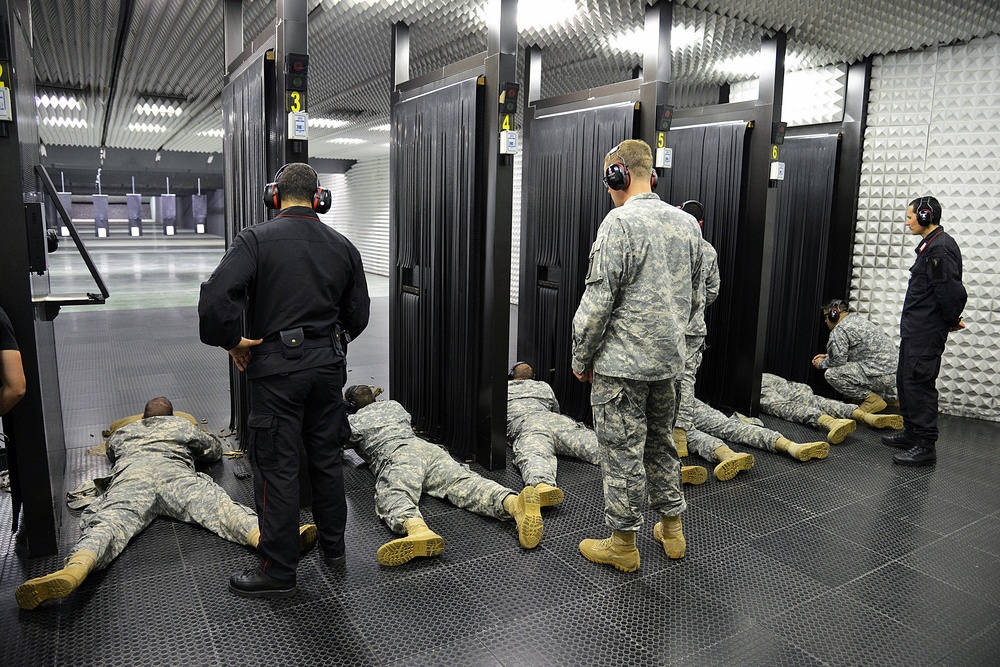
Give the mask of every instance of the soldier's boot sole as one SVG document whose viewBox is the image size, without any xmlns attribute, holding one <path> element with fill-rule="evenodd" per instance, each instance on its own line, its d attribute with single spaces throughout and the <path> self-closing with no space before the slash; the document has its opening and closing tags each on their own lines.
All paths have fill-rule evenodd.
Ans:
<svg viewBox="0 0 1000 667">
<path fill-rule="evenodd" d="M 670 559 L 680 559 L 684 558 L 686 551 L 686 541 L 682 533 L 679 537 L 674 537 L 665 540 L 663 534 L 663 526 L 662 522 L 657 522 L 654 526 L 653 534 L 654 540 L 662 545 L 665 553 Z"/>
<path fill-rule="evenodd" d="M 17 587 L 15 591 L 16 600 L 21 608 L 27 610 L 32 610 L 48 600 L 63 598 L 67 596 L 79 586 L 78 582 L 72 576 L 61 570 L 45 576 L 32 579 Z"/>
<path fill-rule="evenodd" d="M 681 478 L 682 484 L 701 485 L 707 480 L 708 476 L 706 468 L 699 466 L 683 466 L 681 469 Z"/>
<path fill-rule="evenodd" d="M 522 547 L 528 549 L 534 548 L 539 544 L 544 532 L 544 526 L 541 514 L 541 504 L 538 492 L 535 488 L 530 486 L 524 488 L 515 501 L 516 510 L 513 514 L 517 525 L 519 542 Z"/>
<path fill-rule="evenodd" d="M 629 549 L 615 548 L 610 537 L 602 540 L 590 539 L 582 540 L 579 545 L 580 552 L 587 560 L 599 564 L 608 564 L 623 572 L 636 572 L 640 566 L 640 557 L 638 549 L 634 546 Z"/>
<path fill-rule="evenodd" d="M 417 557 L 436 557 L 442 554 L 445 544 L 442 537 L 431 531 L 425 533 L 409 536 L 391 541 L 381 546 L 377 552 L 377 560 L 381 565 L 390 566 L 397 566 L 402 565 Z"/>
<path fill-rule="evenodd" d="M 314 547 L 317 537 L 317 527 L 313 524 L 305 524 L 300 527 L 300 553 L 306 553 Z"/>
<path fill-rule="evenodd" d="M 835 419 L 829 429 L 827 439 L 830 444 L 838 444 L 842 443 L 848 434 L 855 431 L 857 424 L 853 419 Z"/>
<path fill-rule="evenodd" d="M 871 414 L 880 412 L 888 407 L 886 401 L 876 394 L 870 393 L 859 406 L 858 410 Z"/>
<path fill-rule="evenodd" d="M 872 415 L 871 422 L 871 426 L 878 429 L 889 428 L 896 430 L 902 430 L 904 427 L 904 423 L 902 415 L 888 414 L 883 415 Z"/>
<path fill-rule="evenodd" d="M 720 481 L 727 481 L 732 479 L 740 472 L 751 469 L 755 463 L 755 459 L 751 454 L 745 453 L 736 453 L 735 455 L 720 463 L 714 468 L 714 476 Z"/>
<path fill-rule="evenodd" d="M 534 485 L 539 497 L 540 507 L 546 507 L 555 506 L 561 504 L 564 500 L 565 495 L 562 489 L 545 483 L 541 483 Z"/>
<path fill-rule="evenodd" d="M 829 454 L 830 444 L 826 442 L 817 442 L 813 443 L 808 443 L 799 445 L 791 449 L 790 452 L 795 459 L 803 462 L 813 459 L 825 459 Z"/>
</svg>

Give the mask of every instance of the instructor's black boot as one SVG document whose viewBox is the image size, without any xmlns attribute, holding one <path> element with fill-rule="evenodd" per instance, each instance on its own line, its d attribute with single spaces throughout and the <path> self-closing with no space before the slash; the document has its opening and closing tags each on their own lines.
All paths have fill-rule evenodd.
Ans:
<svg viewBox="0 0 1000 667">
<path fill-rule="evenodd" d="M 914 445 L 905 452 L 898 453 L 893 456 L 894 463 L 906 466 L 923 466 L 936 464 L 936 453 L 933 443 L 920 443 Z"/>
<path fill-rule="evenodd" d="M 883 435 L 881 438 L 882 444 L 891 447 L 902 449 L 908 449 L 918 444 L 916 439 L 905 431 L 890 435 Z"/>
<path fill-rule="evenodd" d="M 296 586 L 295 581 L 283 581 L 272 577 L 262 572 L 256 566 L 245 570 L 241 573 L 234 574 L 230 577 L 229 590 L 238 595 L 246 597 L 281 598 L 294 596 L 296 592 Z"/>
</svg>

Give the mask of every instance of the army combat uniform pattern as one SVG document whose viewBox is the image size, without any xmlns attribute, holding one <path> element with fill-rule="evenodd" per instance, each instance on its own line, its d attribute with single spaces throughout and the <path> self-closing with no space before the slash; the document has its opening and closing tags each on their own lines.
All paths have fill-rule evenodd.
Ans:
<svg viewBox="0 0 1000 667">
<path fill-rule="evenodd" d="M 680 464 L 671 434 L 676 416 L 678 378 L 682 375 L 687 354 L 685 336 L 692 314 L 701 308 L 701 232 L 692 217 L 660 200 L 655 193 L 639 193 L 609 213 L 602 222 L 591 251 L 585 291 L 573 321 L 573 370 L 580 373 L 592 368 L 594 376 L 591 398 L 595 427 L 601 447 L 607 525 L 617 531 L 638 531 L 642 522 L 642 507 L 648 487 L 650 509 L 667 516 L 677 516 L 687 507 L 681 489 Z"/>
<path fill-rule="evenodd" d="M 507 436 L 512 444 L 515 464 L 520 471 L 525 484 L 532 486 L 542 482 L 556 487 L 557 455 L 569 455 L 593 464 L 600 464 L 600 449 L 595 432 L 569 417 L 559 413 L 559 404 L 551 387 L 545 382 L 527 379 L 508 381 Z"/>
<path fill-rule="evenodd" d="M 827 345 L 827 357 L 819 362 L 818 367 L 825 371 L 824 376 L 827 382 L 840 393 L 851 399 L 863 400 L 869 393 L 873 392 L 885 398 L 894 399 L 896 395 L 896 369 L 898 361 L 898 351 L 892 340 L 873 323 L 857 314 L 851 314 L 831 330 Z"/>
<path fill-rule="evenodd" d="M 410 414 L 398 402 L 389 400 L 372 403 L 349 417 L 352 433 L 347 447 L 353 449 L 366 460 L 376 478 L 375 491 L 376 514 L 396 533 L 405 534 L 404 522 L 412 518 L 422 518 L 418 505 L 421 494 L 426 493 L 478 514 L 506 521 L 512 518 L 503 507 L 503 499 L 515 492 L 477 474 L 453 459 L 445 449 L 420 438 L 413 433 Z"/>
<path fill-rule="evenodd" d="M 776 443 L 782 434 L 761 426 L 745 423 L 735 416 L 729 417 L 701 401 L 695 398 L 693 402 L 693 428 L 688 431 L 688 448 L 710 463 L 716 461 L 714 453 L 718 448 L 728 443 L 741 444 L 772 452 L 776 451 Z"/>
<path fill-rule="evenodd" d="M 676 426 L 687 431 L 693 427 L 693 405 L 696 376 L 701 364 L 707 331 L 705 319 L 705 310 L 718 298 L 721 282 L 717 252 L 707 240 L 701 239 L 702 255 L 701 282 L 703 305 L 697 313 L 693 313 L 686 335 L 687 356 L 683 373 L 681 377 L 680 398 Z"/>
<path fill-rule="evenodd" d="M 809 386 L 801 383 L 791 382 L 772 374 L 764 373 L 762 377 L 760 408 L 764 412 L 786 420 L 813 426 L 819 426 L 819 417 L 824 414 L 840 419 L 850 419 L 857 406 L 815 395 Z"/>
<path fill-rule="evenodd" d="M 137 421 L 116 430 L 108 439 L 107 452 L 113 463 L 110 485 L 104 495 L 85 509 L 81 518 L 81 537 L 72 551 L 90 550 L 97 554 L 97 568 L 104 568 L 120 554 L 130 540 L 160 515 L 203 526 L 226 540 L 249 546 L 247 536 L 258 524 L 257 516 L 252 510 L 233 501 L 228 494 L 207 475 L 195 471 L 194 461 L 213 462 L 221 458 L 224 446 L 217 438 L 178 416 L 159 416 Z"/>
</svg>

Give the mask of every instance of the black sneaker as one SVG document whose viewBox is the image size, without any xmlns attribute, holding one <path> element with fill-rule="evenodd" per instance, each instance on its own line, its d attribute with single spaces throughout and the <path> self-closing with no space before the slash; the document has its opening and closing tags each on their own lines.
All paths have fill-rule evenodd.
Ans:
<svg viewBox="0 0 1000 667">
<path fill-rule="evenodd" d="M 916 440 L 904 430 L 902 432 L 890 435 L 885 435 L 881 436 L 881 440 L 882 444 L 891 447 L 902 449 L 908 449 L 918 444 Z"/>
<path fill-rule="evenodd" d="M 894 455 L 893 458 L 895 464 L 907 466 L 920 466 L 933 465 L 936 461 L 936 455 L 934 447 L 928 447 L 918 444 L 913 446 L 906 451 Z"/>
<path fill-rule="evenodd" d="M 276 579 L 260 571 L 258 567 L 252 567 L 231 576 L 229 582 L 229 590 L 235 594 L 246 597 L 283 598 L 295 596 L 297 590 L 294 580 L 289 582 Z"/>
</svg>

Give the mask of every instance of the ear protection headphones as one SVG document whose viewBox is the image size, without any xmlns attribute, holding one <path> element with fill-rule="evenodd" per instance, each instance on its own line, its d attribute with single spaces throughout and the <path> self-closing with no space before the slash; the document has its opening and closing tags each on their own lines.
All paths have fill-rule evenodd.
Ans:
<svg viewBox="0 0 1000 667">
<path fill-rule="evenodd" d="M 346 388 L 344 392 L 344 400 L 347 410 L 352 413 L 357 411 L 357 406 L 355 398 L 355 392 L 359 389 L 360 385 L 353 385 Z"/>
<path fill-rule="evenodd" d="M 508 374 L 508 380 L 515 380 L 514 376 L 515 370 L 518 366 L 525 365 L 531 365 L 525 361 L 516 361 L 510 368 Z M 534 370 L 532 366 L 532 374 L 530 379 L 535 379 Z"/>
<path fill-rule="evenodd" d="M 915 213 L 917 220 L 922 227 L 926 227 L 934 222 L 934 213 L 929 203 L 929 197 L 924 196 L 920 198 L 915 209 Z"/>
<path fill-rule="evenodd" d="M 839 299 L 834 299 L 823 306 L 823 309 L 828 311 L 825 314 L 825 319 L 834 324 L 838 322 L 843 313 L 849 311 L 846 303 Z"/>
<path fill-rule="evenodd" d="M 612 190 L 618 191 L 627 190 L 631 182 L 631 176 L 627 166 L 623 162 L 613 162 L 607 166 L 603 180 L 606 186 Z M 658 177 L 655 168 L 651 170 L 650 183 L 651 189 L 655 189 L 658 181 Z M 618 144 L 608 152 L 608 156 L 614 155 L 619 151 L 621 144 Z"/>
<path fill-rule="evenodd" d="M 318 173 L 310 166 L 307 165 L 316 177 L 316 190 L 313 195 L 312 200 L 312 209 L 320 214 L 328 212 L 332 204 L 332 196 L 329 190 L 321 187 Z M 272 182 L 265 185 L 263 198 L 266 208 L 271 209 L 280 209 L 281 199 L 277 182 L 281 174 L 291 163 L 282 166 L 276 173 Z"/>
<path fill-rule="evenodd" d="M 704 205 L 697 200 L 688 200 L 683 203 L 680 208 L 686 213 L 690 214 L 699 222 L 703 221 L 705 217 L 705 212 Z"/>
</svg>

